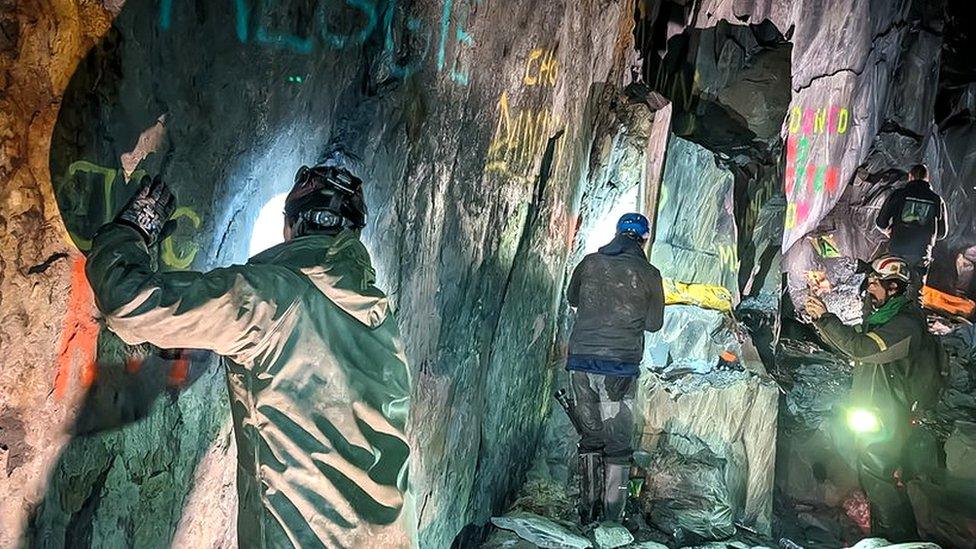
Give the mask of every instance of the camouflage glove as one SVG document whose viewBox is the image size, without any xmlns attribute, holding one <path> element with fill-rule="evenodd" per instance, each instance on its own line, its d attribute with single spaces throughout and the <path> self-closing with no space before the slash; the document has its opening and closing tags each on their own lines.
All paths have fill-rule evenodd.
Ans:
<svg viewBox="0 0 976 549">
<path fill-rule="evenodd" d="M 139 231 L 149 247 L 164 238 L 167 222 L 175 210 L 175 197 L 164 182 L 157 176 L 151 179 L 148 175 L 142 178 L 140 188 L 115 218 L 115 222 L 131 226 Z"/>
</svg>

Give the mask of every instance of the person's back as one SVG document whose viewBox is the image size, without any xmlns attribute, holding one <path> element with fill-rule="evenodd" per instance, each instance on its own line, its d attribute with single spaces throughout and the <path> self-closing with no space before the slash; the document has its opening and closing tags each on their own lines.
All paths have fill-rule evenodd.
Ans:
<svg viewBox="0 0 976 549">
<path fill-rule="evenodd" d="M 569 352 L 571 356 L 614 360 L 624 363 L 639 364 L 643 353 L 643 332 L 659 330 L 664 313 L 655 309 L 657 296 L 654 290 L 661 287 L 661 277 L 657 269 L 647 261 L 645 254 L 637 242 L 619 235 L 613 242 L 584 258 L 574 272 L 568 295 L 569 303 L 577 307 L 577 313 L 569 344 Z"/>
<path fill-rule="evenodd" d="M 912 266 L 928 260 L 935 241 L 944 237 L 947 231 L 945 205 L 940 196 L 932 190 L 927 178 L 927 169 L 920 165 L 913 168 L 910 174 L 910 179 L 906 186 L 893 192 L 884 203 L 878 215 L 877 225 L 881 228 L 889 231 L 889 253 L 903 258 Z"/>
<path fill-rule="evenodd" d="M 209 349 L 226 358 L 238 459 L 238 544 L 242 547 L 358 547 L 368 545 L 403 548 L 415 546 L 415 520 L 407 483 L 410 449 L 404 434 L 409 404 L 409 374 L 397 327 L 385 295 L 373 285 L 374 274 L 367 251 L 357 237 L 366 220 L 359 180 L 340 170 L 302 168 L 286 204 L 285 242 L 240 265 L 203 272 L 155 272 L 147 246 L 159 241 L 162 225 L 174 209 L 172 196 L 160 181 L 144 186 L 114 222 L 105 225 L 95 237 L 86 268 L 100 311 L 104 313 L 107 326 L 129 344 L 151 343 L 159 347 Z"/>
<path fill-rule="evenodd" d="M 290 304 L 277 318 L 266 344 L 240 364 L 228 363 L 238 448 L 256 459 L 241 462 L 239 481 L 254 485 L 238 492 L 252 496 L 248 502 L 240 501 L 239 538 L 265 541 L 261 546 L 276 547 L 295 541 L 299 547 L 358 547 L 374 544 L 385 547 L 409 547 L 413 515 L 406 484 L 410 450 L 404 434 L 409 404 L 409 374 L 396 323 L 384 294 L 372 285 L 372 269 L 364 246 L 349 232 L 334 237 L 313 235 L 286 242 L 251 259 L 241 270 L 258 279 L 278 281 L 256 290 L 264 300 Z"/>
<path fill-rule="evenodd" d="M 570 338 L 566 367 L 570 372 L 570 383 L 575 402 L 574 413 L 580 436 L 578 451 L 580 463 L 580 503 L 581 521 L 588 523 L 601 517 L 605 521 L 621 522 L 624 514 L 628 474 L 633 451 L 633 406 L 643 349 L 643 332 L 659 330 L 663 320 L 664 298 L 660 274 L 647 260 L 642 245 L 650 236 L 649 221 L 641 213 L 623 215 L 617 223 L 616 238 L 597 253 L 586 256 L 574 270 L 567 291 L 567 300 L 576 310 L 576 319 Z"/>
</svg>

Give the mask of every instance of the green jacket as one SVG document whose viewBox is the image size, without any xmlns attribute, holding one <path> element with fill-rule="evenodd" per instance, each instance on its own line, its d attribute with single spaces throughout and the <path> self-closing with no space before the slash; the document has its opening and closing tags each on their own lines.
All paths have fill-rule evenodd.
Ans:
<svg viewBox="0 0 976 549">
<path fill-rule="evenodd" d="M 317 235 L 298 238 L 269 249 L 241 265 L 205 272 L 158 272 L 151 268 L 150 256 L 140 236 L 132 228 L 110 223 L 98 232 L 87 261 L 87 274 L 107 326 L 129 344 L 150 343 L 159 347 L 208 349 L 225 356 L 238 455 L 239 543 L 241 547 L 411 547 L 415 545 L 413 506 L 407 484 L 409 448 L 404 432 L 408 414 L 410 387 L 409 374 L 397 327 L 385 295 L 373 285 L 374 274 L 367 251 L 354 233 L 347 231 L 333 237 Z"/>
<path fill-rule="evenodd" d="M 852 405 L 878 408 L 882 413 L 905 419 L 916 400 L 922 408 L 931 405 L 937 396 L 946 355 L 939 340 L 928 331 L 924 314 L 916 305 L 909 303 L 900 308 L 891 318 L 879 325 L 865 323 L 854 327 L 844 325 L 835 315 L 828 313 L 815 322 L 814 326 L 825 341 L 855 362 L 852 390 L 850 400 Z"/>
</svg>

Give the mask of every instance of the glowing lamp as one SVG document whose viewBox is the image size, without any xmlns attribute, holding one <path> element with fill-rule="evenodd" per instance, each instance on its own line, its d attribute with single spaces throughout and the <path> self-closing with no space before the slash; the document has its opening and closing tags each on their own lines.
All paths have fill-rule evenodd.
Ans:
<svg viewBox="0 0 976 549">
<path fill-rule="evenodd" d="M 848 411 L 846 417 L 848 426 L 854 433 L 877 433 L 881 431 L 882 424 L 879 418 L 874 412 L 864 409 L 856 408 Z"/>
</svg>

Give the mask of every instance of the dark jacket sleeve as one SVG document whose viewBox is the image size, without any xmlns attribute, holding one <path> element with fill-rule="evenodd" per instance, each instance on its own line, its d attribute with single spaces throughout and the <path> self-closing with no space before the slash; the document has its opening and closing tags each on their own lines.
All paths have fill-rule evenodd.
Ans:
<svg viewBox="0 0 976 549">
<path fill-rule="evenodd" d="M 576 266 L 572 274 L 570 282 L 567 289 L 567 300 L 570 305 L 574 307 L 579 306 L 579 295 L 582 273 L 587 259 L 585 256 L 582 261 Z"/>
<path fill-rule="evenodd" d="M 650 287 L 649 290 L 650 294 L 649 307 L 645 321 L 645 331 L 654 332 L 660 330 L 663 325 L 664 307 L 665 301 L 662 278 L 659 271 L 652 266 L 651 275 L 649 282 Z"/>
<path fill-rule="evenodd" d="M 150 254 L 141 236 L 133 228 L 111 223 L 98 231 L 87 259 L 86 272 L 98 307 L 105 317 L 107 326 L 129 344 L 151 343 L 159 347 L 208 349 L 232 357 L 245 357 L 259 343 L 277 315 L 274 303 L 259 298 L 253 282 L 257 275 L 240 266 L 213 270 L 205 273 L 185 271 L 159 272 L 152 268 Z"/>
<path fill-rule="evenodd" d="M 903 191 L 900 189 L 894 191 L 887 197 L 879 211 L 876 221 L 876 225 L 880 228 L 885 230 L 890 227 L 892 219 L 895 214 L 896 209 L 900 207 L 903 202 Z"/>
<path fill-rule="evenodd" d="M 912 335 L 911 322 L 897 316 L 884 325 L 873 328 L 865 333 L 861 333 L 853 327 L 844 325 L 835 315 L 828 313 L 813 323 L 816 329 L 827 343 L 849 357 L 864 363 L 883 364 L 904 358 L 909 354 Z"/>
</svg>

